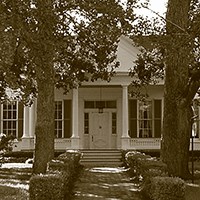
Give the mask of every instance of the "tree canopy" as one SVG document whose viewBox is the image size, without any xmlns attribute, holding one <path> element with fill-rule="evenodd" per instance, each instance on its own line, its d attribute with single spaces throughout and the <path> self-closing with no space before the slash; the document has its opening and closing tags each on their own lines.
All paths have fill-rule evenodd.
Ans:
<svg viewBox="0 0 200 200">
<path fill-rule="evenodd" d="M 169 174 L 173 176 L 178 176 L 184 178 L 189 178 L 190 174 L 188 166 L 189 158 L 189 149 L 193 114 L 191 107 L 193 99 L 198 91 L 200 86 L 200 67 L 200 58 L 199 54 L 200 50 L 200 40 L 199 36 L 200 24 L 200 5 L 199 1 L 193 0 L 182 1 L 180 0 L 170 0 L 168 3 L 166 17 L 164 21 L 166 25 L 157 32 L 158 28 L 154 28 L 154 26 L 150 26 L 148 33 L 144 36 L 140 34 L 133 38 L 139 45 L 143 46 L 142 52 L 139 56 L 135 67 L 130 72 L 131 76 L 137 77 L 137 79 L 133 81 L 133 85 L 140 89 L 141 85 L 145 87 L 149 84 L 157 83 L 158 78 L 164 78 L 164 102 L 163 127 L 161 145 L 161 155 L 162 159 L 167 165 Z M 149 21 L 144 20 L 143 24 Z"/>
<path fill-rule="evenodd" d="M 118 1 L 113 0 L 109 1 L 102 0 L 96 1 L 83 0 L 85 1 L 71 0 L 67 1 L 61 0 L 51 0 L 47 1 L 37 0 L 14 0 L 10 1 L 6 0 L 2 0 L 0 4 L 0 16 L 1 28 L 0 38 L 2 42 L 0 45 L 0 55 L 1 97 L 5 96 L 5 88 L 9 86 L 13 88 L 20 88 L 24 98 L 27 99 L 28 95 L 34 96 L 37 92 L 36 73 L 36 68 L 41 62 L 42 57 L 46 58 L 51 57 L 50 48 L 54 53 L 53 58 L 55 77 L 55 86 L 62 87 L 67 91 L 71 88 L 80 84 L 86 77 L 88 73 L 92 75 L 92 81 L 100 77 L 108 81 L 114 72 L 114 68 L 118 67 L 119 63 L 115 62 L 117 45 L 121 35 L 130 32 L 132 28 L 131 22 L 135 21 L 135 16 L 133 9 L 140 5 L 135 1 L 128 1 L 124 5 Z M 40 66 L 40 70 L 46 73 L 45 66 Z"/>
<path fill-rule="evenodd" d="M 6 99 L 6 88 L 10 87 L 17 90 L 21 94 L 22 100 L 26 103 L 30 103 L 33 98 L 37 96 L 37 120 L 35 132 L 36 138 L 35 152 L 34 173 L 45 173 L 46 169 L 47 163 L 53 156 L 54 150 L 54 87 L 62 88 L 67 92 L 72 88 L 77 86 L 87 79 L 88 73 L 93 81 L 99 78 L 109 81 L 111 76 L 114 74 L 114 69 L 120 65 L 116 60 L 116 52 L 119 39 L 122 34 L 127 35 L 132 29 L 132 22 L 136 20 L 133 9 L 139 6 L 138 0 L 129 0 L 123 3 L 117 0 L 101 0 L 97 1 L 83 0 L 71 0 L 67 1 L 63 0 L 2 0 L 0 4 L 0 38 L 2 42 L 0 45 L 0 85 L 1 99 Z"/>
</svg>

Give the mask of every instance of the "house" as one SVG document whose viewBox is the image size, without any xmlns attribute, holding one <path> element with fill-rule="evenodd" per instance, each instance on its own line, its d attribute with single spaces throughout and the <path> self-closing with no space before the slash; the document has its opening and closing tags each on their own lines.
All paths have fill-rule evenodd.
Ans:
<svg viewBox="0 0 200 200">
<path fill-rule="evenodd" d="M 130 85 L 132 79 L 128 74 L 129 68 L 133 65 L 133 61 L 137 58 L 138 50 L 127 37 L 122 37 L 120 41 L 117 54 L 117 58 L 120 62 L 120 67 L 115 71 L 117 72 L 110 82 L 100 80 L 93 82 L 84 82 L 79 88 L 71 90 L 66 96 L 62 90 L 55 89 L 55 150 L 78 149 L 155 149 L 160 149 L 161 132 L 163 113 L 163 95 L 164 89 L 163 82 L 148 87 L 149 99 L 144 102 L 130 96 L 128 91 L 132 89 Z M 17 138 L 14 145 L 14 151 L 29 150 L 34 150 L 34 134 L 36 118 L 36 111 L 37 101 L 30 107 L 24 107 L 19 103 L 15 102 L 11 104 L 2 104 L 0 109 L 1 117 L 0 130 L 6 134 L 14 134 Z M 198 137 L 195 140 L 195 149 L 200 151 L 200 141 Z"/>
</svg>

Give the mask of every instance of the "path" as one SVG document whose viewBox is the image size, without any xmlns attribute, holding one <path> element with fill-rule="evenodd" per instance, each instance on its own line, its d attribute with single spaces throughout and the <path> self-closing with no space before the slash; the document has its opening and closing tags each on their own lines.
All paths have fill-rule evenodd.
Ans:
<svg viewBox="0 0 200 200">
<path fill-rule="evenodd" d="M 113 168 L 103 167 L 99 167 L 97 168 L 85 168 L 80 176 L 80 177 L 75 186 L 74 197 L 71 199 L 76 200 L 110 200 L 141 200 L 140 195 L 139 196 L 137 185 L 136 185 L 130 181 L 130 178 L 124 168 Z"/>
</svg>

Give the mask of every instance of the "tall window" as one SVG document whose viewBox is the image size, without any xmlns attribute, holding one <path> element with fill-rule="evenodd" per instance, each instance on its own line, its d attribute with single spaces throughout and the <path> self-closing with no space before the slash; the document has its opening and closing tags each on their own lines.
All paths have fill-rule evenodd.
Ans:
<svg viewBox="0 0 200 200">
<path fill-rule="evenodd" d="M 149 101 L 139 101 L 135 99 L 131 99 L 130 101 L 129 99 L 129 133 L 130 137 L 134 138 L 138 137 L 143 138 L 160 137 L 161 135 L 161 123 L 162 117 L 161 112 L 162 114 L 161 105 L 161 100 L 158 99 Z"/>
<path fill-rule="evenodd" d="M 117 132 L 117 115 L 115 111 L 113 114 L 112 112 L 112 134 L 116 134 Z"/>
<path fill-rule="evenodd" d="M 71 104 L 71 100 L 66 100 L 62 101 L 55 101 L 55 137 L 58 138 L 70 138 L 71 136 Z"/>
<path fill-rule="evenodd" d="M 62 105 L 62 101 L 56 101 L 55 104 L 55 137 L 58 138 L 62 138 L 63 136 L 63 116 Z"/>
<path fill-rule="evenodd" d="M 195 138 L 199 138 L 200 134 L 200 108 L 198 100 L 195 100 L 193 106 L 193 115 L 196 116 L 193 121 L 192 128 L 192 133 Z"/>
<path fill-rule="evenodd" d="M 84 113 L 84 134 L 89 134 L 89 113 Z"/>
<path fill-rule="evenodd" d="M 139 137 L 152 137 L 152 103 L 153 102 L 149 101 L 142 102 L 140 100 L 139 105 L 139 120 L 138 118 L 139 122 Z"/>
<path fill-rule="evenodd" d="M 0 107 L 2 108 L 1 123 L 1 132 L 7 135 L 12 135 L 18 138 L 22 136 L 23 128 L 23 107 L 20 103 L 16 102 L 6 102 Z"/>
</svg>

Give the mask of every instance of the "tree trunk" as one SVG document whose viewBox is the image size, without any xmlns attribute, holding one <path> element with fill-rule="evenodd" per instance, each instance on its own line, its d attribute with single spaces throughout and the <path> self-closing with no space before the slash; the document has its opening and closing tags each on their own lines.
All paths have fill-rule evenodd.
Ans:
<svg viewBox="0 0 200 200">
<path fill-rule="evenodd" d="M 189 170 L 188 166 L 189 156 L 190 132 L 191 118 L 190 106 L 191 104 L 191 99 L 188 99 L 188 92 L 187 88 L 189 81 L 189 68 L 190 56 L 191 49 L 188 43 L 188 36 L 185 30 L 187 29 L 188 25 L 188 13 L 190 5 L 190 0 L 170 0 L 168 4 L 168 8 L 166 17 L 167 19 L 167 33 L 169 42 L 166 48 L 166 73 L 164 95 L 164 112 L 163 133 L 161 151 L 161 156 L 163 160 L 167 165 L 169 173 L 173 176 L 177 176 L 183 178 L 188 178 L 189 174 Z"/>
<path fill-rule="evenodd" d="M 37 80 L 38 89 L 37 106 L 37 118 L 35 134 L 36 136 L 35 153 L 34 158 L 33 173 L 36 174 L 42 173 L 46 173 L 47 165 L 47 164 L 54 156 L 54 102 L 54 81 L 52 75 L 53 74 L 48 73 L 41 76 L 44 76 L 42 77 L 40 76 Z M 52 65 L 51 68 L 53 68 Z"/>
</svg>

